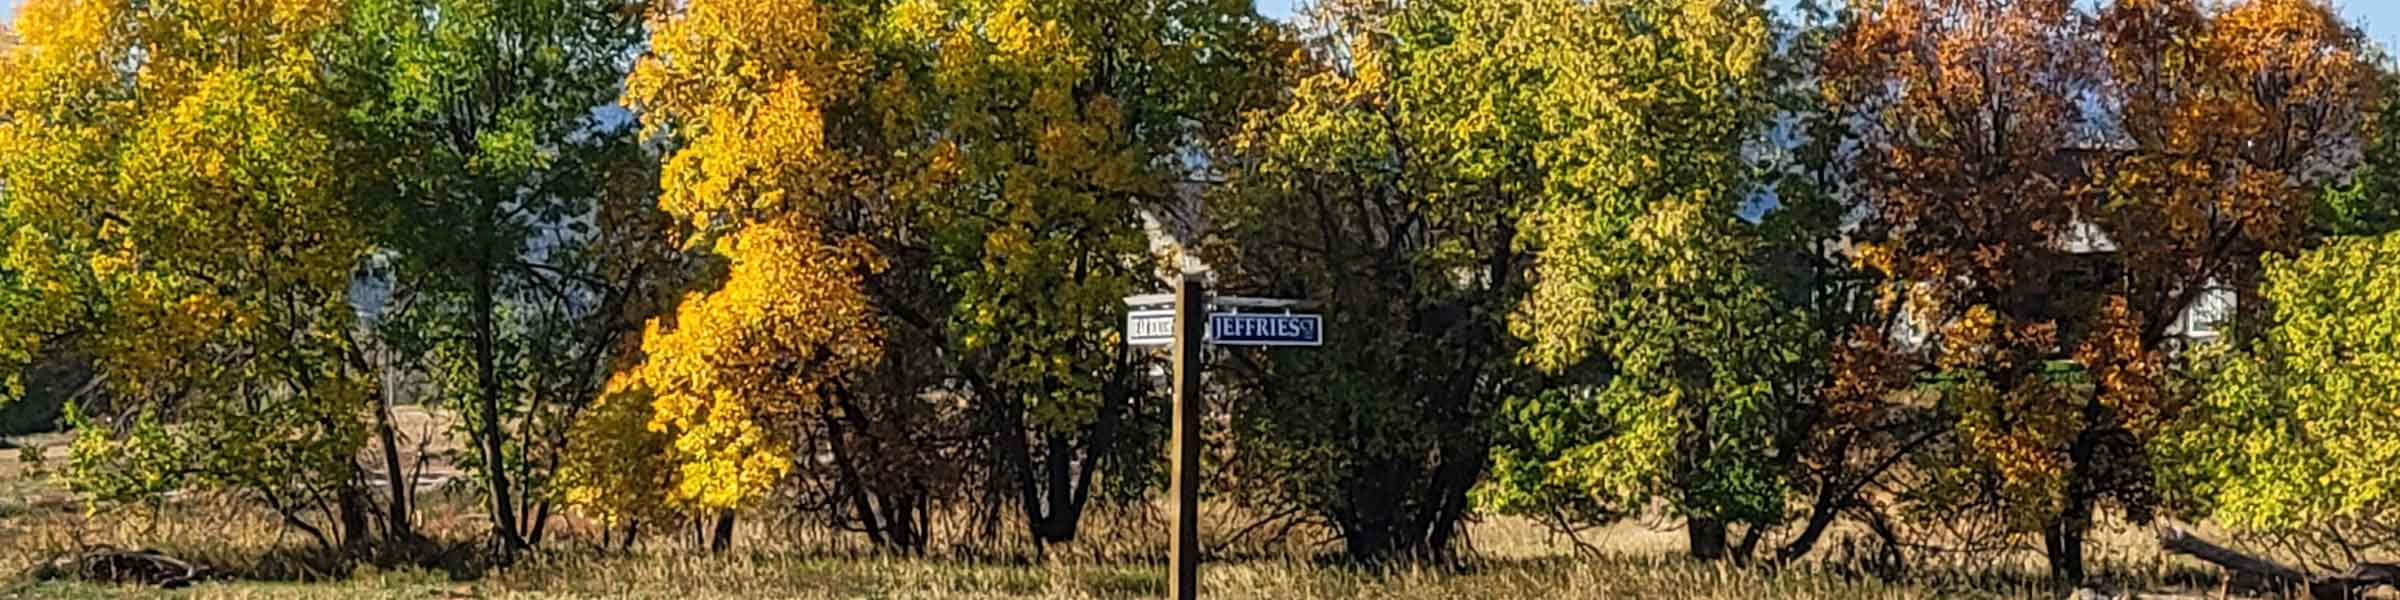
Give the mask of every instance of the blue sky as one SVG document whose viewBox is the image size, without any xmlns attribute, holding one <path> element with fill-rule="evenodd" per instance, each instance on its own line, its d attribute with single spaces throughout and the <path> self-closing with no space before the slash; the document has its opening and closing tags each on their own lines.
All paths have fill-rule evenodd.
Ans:
<svg viewBox="0 0 2400 600">
<path fill-rule="evenodd" d="M 2371 37 L 2387 48 L 2400 47 L 2400 0 L 2335 0 L 2335 4 L 2353 21 L 2363 23 Z M 1303 0 L 1256 0 L 1262 13 L 1273 18 L 1288 18 Z M 24 0 L 0 0 L 0 20 L 13 23 L 15 10 Z M 1787 0 L 1774 0 L 1777 5 L 1787 4 Z"/>
</svg>

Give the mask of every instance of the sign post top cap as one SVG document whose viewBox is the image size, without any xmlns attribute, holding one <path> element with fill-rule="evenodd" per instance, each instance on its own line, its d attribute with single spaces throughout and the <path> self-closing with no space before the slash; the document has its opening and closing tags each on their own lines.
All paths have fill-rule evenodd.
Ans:
<svg viewBox="0 0 2400 600">
<path fill-rule="evenodd" d="M 1318 301 L 1302 299 L 1252 297 L 1236 296 L 1216 296 L 1209 299 L 1209 305 L 1223 307 L 1260 308 L 1308 309 L 1319 305 Z M 1171 306 L 1177 301 L 1174 294 L 1141 294 L 1123 297 L 1123 302 L 1129 307 L 1162 307 Z"/>
</svg>

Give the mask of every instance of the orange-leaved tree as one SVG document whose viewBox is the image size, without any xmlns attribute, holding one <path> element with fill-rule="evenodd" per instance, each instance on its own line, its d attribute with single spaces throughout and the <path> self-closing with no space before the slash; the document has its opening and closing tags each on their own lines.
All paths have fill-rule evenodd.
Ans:
<svg viewBox="0 0 2400 600">
<path fill-rule="evenodd" d="M 2172 343 L 2211 289 L 2250 297 L 2261 252 L 2291 250 L 2320 183 L 2340 176 L 2354 159 L 2367 79 L 2356 37 L 2321 3 L 2304 0 L 2258 0 L 2210 8 L 2179 1 L 2119 2 L 2093 14 L 2062 0 L 1895 0 L 1869 6 L 1827 59 L 1824 72 L 1836 103 L 1861 115 L 1859 169 L 1867 216 L 1857 232 L 1857 260 L 1888 278 L 1881 309 L 1905 317 L 1897 327 L 1855 331 L 1844 347 L 1884 349 L 1842 360 L 1844 386 L 1886 381 L 1892 364 L 1919 365 L 1919 375 L 1896 385 L 1934 392 L 1954 434 L 1934 448 L 1943 459 L 1911 496 L 1936 512 L 1956 511 L 1963 504 L 1991 508 L 2015 533 L 2039 533 L 2055 577 L 2082 579 L 2084 537 L 2101 505 L 2112 502 L 2144 520 L 2155 502 L 2145 447 L 2189 393 L 2177 380 Z"/>
<path fill-rule="evenodd" d="M 2065 291 L 2088 288 L 2074 259 L 2056 240 L 2075 229 L 2090 200 L 2079 178 L 2072 144 L 2080 116 L 2079 98 L 2096 87 L 2096 54 L 2087 46 L 2086 19 L 2065 0 L 1970 2 L 1951 0 L 1895 0 L 1867 7 L 1829 53 L 1823 67 L 1832 102 L 1859 118 L 1858 188 L 1868 213 L 1856 232 L 1856 260 L 1889 280 L 1879 300 L 1879 311 L 1908 316 L 1890 327 L 1857 329 L 1837 344 L 1835 392 L 1848 399 L 1874 399 L 1935 377 L 1955 435 L 1941 449 L 1972 461 L 1973 472 L 1935 471 L 1956 480 L 1999 481 L 1995 489 L 1960 490 L 1961 485 L 1921 485 L 1917 498 L 1938 512 L 1997 495 L 2026 514 L 2023 531 L 2044 530 L 2066 462 L 2053 455 L 2078 433 L 2071 403 L 2052 376 L 2053 360 L 2065 358 L 2060 329 L 2079 325 L 2091 299 Z M 1895 365 L 1922 368 L 1934 377 L 1891 377 Z"/>
</svg>

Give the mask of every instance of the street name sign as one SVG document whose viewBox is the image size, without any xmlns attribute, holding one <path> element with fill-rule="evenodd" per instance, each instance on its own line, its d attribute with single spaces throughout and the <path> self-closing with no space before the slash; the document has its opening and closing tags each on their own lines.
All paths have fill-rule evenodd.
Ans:
<svg viewBox="0 0 2400 600">
<path fill-rule="evenodd" d="M 1217 345 L 1258 346 L 1320 346 L 1322 342 L 1321 316 L 1312 314 L 1233 313 L 1222 312 L 1210 314 L 1208 334 L 1210 343 Z"/>
<path fill-rule="evenodd" d="M 1125 342 L 1132 346 L 1169 346 L 1174 340 L 1174 309 L 1162 309 L 1160 310 L 1136 310 L 1127 312 Z"/>
</svg>

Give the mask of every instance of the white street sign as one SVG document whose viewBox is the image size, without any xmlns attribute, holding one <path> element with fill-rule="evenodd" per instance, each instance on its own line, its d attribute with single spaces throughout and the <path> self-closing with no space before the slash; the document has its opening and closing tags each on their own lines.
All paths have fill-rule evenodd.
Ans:
<svg viewBox="0 0 2400 600">
<path fill-rule="evenodd" d="M 1141 310 L 1127 312 L 1125 343 L 1131 346 L 1165 346 L 1171 344 L 1174 338 L 1174 312 L 1171 308 L 1163 310 Z"/>
</svg>

